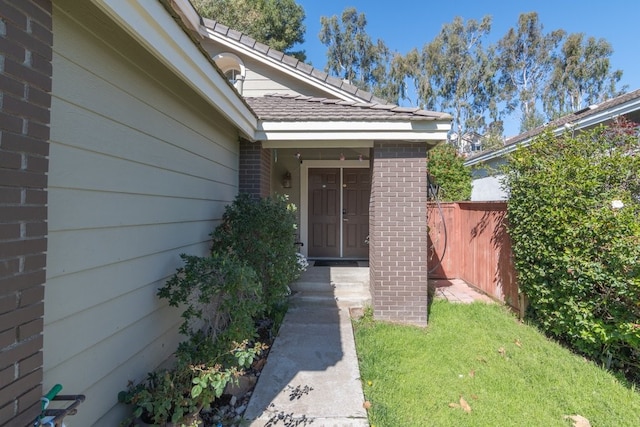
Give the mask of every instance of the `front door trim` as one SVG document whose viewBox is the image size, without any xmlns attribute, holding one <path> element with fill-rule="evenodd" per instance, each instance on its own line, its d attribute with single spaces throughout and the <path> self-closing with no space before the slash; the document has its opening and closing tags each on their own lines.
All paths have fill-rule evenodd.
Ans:
<svg viewBox="0 0 640 427">
<path fill-rule="evenodd" d="M 308 195 L 309 191 L 308 186 L 308 174 L 310 168 L 336 168 L 340 169 L 351 168 L 370 168 L 370 161 L 348 160 L 304 160 L 301 165 L 300 172 L 300 239 L 303 244 L 301 252 L 308 257 L 308 239 L 309 233 L 308 214 L 309 204 Z M 339 234 L 340 238 L 340 257 L 342 257 L 343 247 L 343 234 L 342 230 L 343 222 L 341 217 L 339 222 L 340 228 Z M 342 195 L 343 183 L 342 171 L 341 170 L 340 194 L 340 203 L 339 212 L 343 212 L 343 199 Z"/>
</svg>

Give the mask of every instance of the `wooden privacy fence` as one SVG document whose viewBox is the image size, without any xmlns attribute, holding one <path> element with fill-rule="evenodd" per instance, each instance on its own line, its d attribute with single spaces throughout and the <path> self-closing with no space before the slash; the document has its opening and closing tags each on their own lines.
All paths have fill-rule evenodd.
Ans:
<svg viewBox="0 0 640 427">
<path fill-rule="evenodd" d="M 429 247 L 428 264 L 430 273 L 428 278 L 441 279 L 461 279 L 496 299 L 505 303 L 519 312 L 519 295 L 512 255 L 511 241 L 506 229 L 506 202 L 465 202 L 437 204 L 428 202 Z"/>
</svg>

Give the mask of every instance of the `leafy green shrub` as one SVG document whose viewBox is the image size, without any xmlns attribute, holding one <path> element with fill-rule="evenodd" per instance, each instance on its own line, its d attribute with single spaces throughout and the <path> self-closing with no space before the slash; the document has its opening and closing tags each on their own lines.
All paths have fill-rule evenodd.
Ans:
<svg viewBox="0 0 640 427">
<path fill-rule="evenodd" d="M 472 188 L 472 178 L 470 170 L 464 166 L 464 159 L 458 152 L 455 147 L 450 144 L 442 144 L 428 152 L 427 165 L 428 172 L 438 186 L 440 187 L 439 198 L 443 201 L 449 202 L 470 200 Z"/>
<path fill-rule="evenodd" d="M 181 315 L 184 320 L 179 331 L 190 339 L 181 344 L 177 352 L 179 357 L 183 357 L 191 361 L 205 362 L 207 357 L 216 357 L 217 354 L 226 352 L 236 343 L 254 337 L 256 333 L 255 319 L 264 309 L 262 298 L 262 289 L 258 278 L 254 270 L 232 254 L 214 253 L 207 257 L 203 257 L 181 254 L 184 264 L 166 284 L 158 290 L 158 296 L 168 300 L 170 305 L 184 308 Z"/>
<path fill-rule="evenodd" d="M 634 381 L 640 381 L 640 191 L 640 146 L 635 126 L 620 121 L 611 127 L 602 127 L 573 136 L 567 134 L 556 137 L 549 133 L 540 136 L 529 147 L 516 150 L 511 156 L 505 170 L 506 175 L 505 186 L 511 195 L 508 204 L 509 232 L 512 238 L 515 263 L 520 288 L 529 298 L 528 315 L 547 333 L 572 347 L 579 352 L 625 375 Z"/>
<path fill-rule="evenodd" d="M 212 253 L 221 252 L 230 253 L 244 261 L 255 270 L 262 284 L 264 300 L 267 312 L 271 313 L 278 305 L 283 303 L 288 292 L 288 285 L 300 275 L 300 265 L 297 261 L 296 236 L 296 227 L 295 206 L 289 203 L 285 196 L 275 196 L 258 200 L 251 197 L 247 194 L 239 194 L 231 205 L 228 205 L 223 216 L 223 223 L 215 229 L 211 236 L 213 240 Z"/>
<path fill-rule="evenodd" d="M 180 361 L 176 366 L 170 369 L 162 369 L 150 372 L 144 380 L 138 383 L 130 382 L 127 389 L 118 393 L 118 402 L 133 406 L 133 414 L 120 423 L 121 427 L 139 425 L 138 420 L 148 424 L 161 425 L 170 422 L 176 425 L 202 425 L 196 422 L 198 412 L 221 396 L 226 385 L 237 381 L 237 377 L 267 348 L 258 342 L 251 347 L 246 340 L 240 343 L 234 343 L 234 347 L 229 351 L 219 356 L 229 361 L 225 366 L 216 359 L 207 364 L 191 364 Z"/>
</svg>

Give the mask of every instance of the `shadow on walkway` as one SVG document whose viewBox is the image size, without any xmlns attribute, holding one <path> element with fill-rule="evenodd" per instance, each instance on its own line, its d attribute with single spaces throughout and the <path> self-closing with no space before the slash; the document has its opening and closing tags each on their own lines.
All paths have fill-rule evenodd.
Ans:
<svg viewBox="0 0 640 427">
<path fill-rule="evenodd" d="M 245 419 L 250 421 L 251 427 L 278 426 L 368 426 L 366 411 L 363 407 L 364 400 L 349 311 L 350 307 L 362 307 L 370 302 L 369 284 L 369 269 L 365 267 L 310 267 L 300 280 L 291 286 L 290 306 L 255 388 L 245 413 Z"/>
</svg>

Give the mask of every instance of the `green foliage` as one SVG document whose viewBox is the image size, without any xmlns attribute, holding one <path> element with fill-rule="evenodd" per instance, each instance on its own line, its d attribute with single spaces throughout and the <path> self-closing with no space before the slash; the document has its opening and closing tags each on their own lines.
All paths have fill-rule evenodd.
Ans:
<svg viewBox="0 0 640 427">
<path fill-rule="evenodd" d="M 521 131 L 527 131 L 559 116 L 621 94 L 627 87 L 617 88 L 623 71 L 611 69 L 610 58 L 613 50 L 605 39 L 586 38 L 583 34 L 568 34 L 562 29 L 545 32 L 536 12 L 521 13 L 516 24 L 501 37 L 491 36 L 491 18 L 486 16 L 479 20 L 457 17 L 451 22 L 443 25 L 441 31 L 421 48 L 413 48 L 405 54 L 390 51 L 382 39 L 374 43 L 365 30 L 366 16 L 352 8 L 346 8 L 341 17 L 322 17 L 322 29 L 319 38 L 327 47 L 327 72 L 349 80 L 357 86 L 391 102 L 407 101 L 411 104 L 447 112 L 453 116 L 452 127 L 460 137 L 469 132 L 477 132 L 489 137 L 485 149 L 497 148 L 502 140 L 502 130 L 495 127 L 519 109 Z M 499 40 L 496 44 L 485 43 L 494 38 Z"/>
<path fill-rule="evenodd" d="M 213 240 L 212 253 L 228 253 L 243 260 L 256 271 L 263 288 L 263 296 L 267 313 L 271 313 L 277 306 L 283 303 L 288 292 L 288 285 L 301 275 L 295 243 L 296 227 L 295 206 L 289 203 L 285 196 L 275 196 L 258 200 L 241 193 L 226 209 L 223 218 L 223 222 L 211 235 Z"/>
<path fill-rule="evenodd" d="M 245 194 L 237 197 L 233 204 L 226 207 L 223 223 L 212 232 L 213 244 L 210 256 L 203 257 L 181 254 L 184 264 L 158 291 L 158 297 L 168 300 L 170 306 L 183 308 L 180 332 L 188 338 L 176 350 L 177 362 L 173 368 L 151 372 L 141 384 L 130 383 L 128 389 L 119 393 L 118 401 L 134 405 L 133 416 L 152 423 L 185 422 L 186 415 L 195 413 L 221 396 L 226 385 L 237 378 L 267 346 L 253 341 L 257 335 L 257 319 L 267 312 L 278 326 L 286 310 L 287 285 L 300 276 L 308 265 L 306 258 L 297 253 L 295 244 L 295 207 L 281 196 L 256 201 Z M 131 418 L 123 421 L 122 426 L 130 426 L 135 421 Z"/>
<path fill-rule="evenodd" d="M 214 357 L 221 351 L 227 351 L 234 342 L 239 342 L 255 335 L 255 318 L 264 311 L 264 306 L 259 279 L 254 270 L 232 254 L 214 253 L 207 257 L 200 257 L 183 254 L 181 257 L 185 263 L 169 281 L 158 290 L 158 296 L 168 300 L 170 306 L 183 308 L 182 316 L 184 320 L 179 331 L 190 339 L 182 343 L 178 351 L 179 356 L 202 361 L 204 356 L 197 349 L 203 347 L 211 351 L 212 347 L 220 349 L 210 355 Z"/>
<path fill-rule="evenodd" d="M 133 405 L 133 417 L 148 423 L 158 424 L 169 423 L 183 423 L 188 420 L 187 416 L 196 414 L 203 408 L 221 396 L 226 385 L 235 380 L 242 374 L 242 369 L 249 367 L 255 358 L 266 349 L 264 345 L 257 343 L 249 347 L 247 340 L 240 343 L 234 343 L 233 349 L 220 356 L 229 356 L 226 360 L 233 360 L 230 364 L 225 366 L 214 362 L 207 364 L 189 364 L 180 362 L 173 369 L 163 369 L 149 373 L 143 382 L 137 383 L 130 382 L 127 388 L 118 394 L 118 402 Z M 129 418 L 122 422 L 121 426 L 130 426 L 135 424 L 135 419 Z"/>
<path fill-rule="evenodd" d="M 510 28 L 497 44 L 498 54 L 498 64 L 500 72 L 499 83 L 502 88 L 502 96 L 507 102 L 507 112 L 519 107 L 521 115 L 521 124 L 520 131 L 524 132 L 543 124 L 545 120 L 542 114 L 537 111 L 536 102 L 542 99 L 543 89 L 552 67 L 552 55 L 565 34 L 561 29 L 545 34 L 536 12 L 521 13 L 518 19 L 517 28 Z"/>
<path fill-rule="evenodd" d="M 442 144 L 428 152 L 427 166 L 428 172 L 435 182 L 440 187 L 439 194 L 440 200 L 449 202 L 454 201 L 463 201 L 470 200 L 472 187 L 472 179 L 470 169 L 464 166 L 464 159 L 452 145 L 448 144 Z"/>
<path fill-rule="evenodd" d="M 530 147 L 518 149 L 511 155 L 506 170 L 505 186 L 511 195 L 508 204 L 509 232 L 512 238 L 515 263 L 520 287 L 529 297 L 528 315 L 546 332 L 587 356 L 625 375 L 635 381 L 640 381 L 640 224 L 640 178 L 638 174 L 640 163 L 638 135 L 633 125 L 621 121 L 609 128 L 602 127 L 573 136 L 567 134 L 557 137 L 547 133 L 536 139 Z"/>
<path fill-rule="evenodd" d="M 551 119 L 559 117 L 614 96 L 622 94 L 626 87 L 621 91 L 616 90 L 616 84 L 621 80 L 622 70 L 612 70 L 609 59 L 613 53 L 613 48 L 606 40 L 589 37 L 585 40 L 585 35 L 581 33 L 575 33 L 569 35 L 565 38 L 560 50 L 553 59 L 553 70 L 548 81 L 543 97 L 544 106 L 547 116 Z"/>
<path fill-rule="evenodd" d="M 464 133 L 482 130 L 487 124 L 487 113 L 493 120 L 497 120 L 497 87 L 495 83 L 496 65 L 493 47 L 485 48 L 483 42 L 491 31 L 491 17 L 486 16 L 479 22 L 473 19 L 465 21 L 457 16 L 453 22 L 444 25 L 437 36 L 423 47 L 418 69 L 414 73 L 421 102 L 429 108 L 449 112 L 453 117 L 452 127 L 461 137 Z"/>
<path fill-rule="evenodd" d="M 391 56 L 389 50 L 381 39 L 374 43 L 370 36 L 366 32 L 366 18 L 364 13 L 359 14 L 355 8 L 351 7 L 343 10 L 340 21 L 336 15 L 329 17 L 321 16 L 321 31 L 319 35 L 320 40 L 327 48 L 327 62 L 326 71 L 348 81 L 355 86 L 364 90 L 376 92 L 381 90 L 387 79 L 387 65 Z"/>
<path fill-rule="evenodd" d="M 191 0 L 194 6 L 202 16 L 213 19 L 236 30 L 240 31 L 267 45 L 272 48 L 294 56 L 303 62 L 306 58 L 304 51 L 291 51 L 294 45 L 304 43 L 304 34 L 306 29 L 304 24 L 305 14 L 304 9 L 293 0 Z"/>
</svg>

